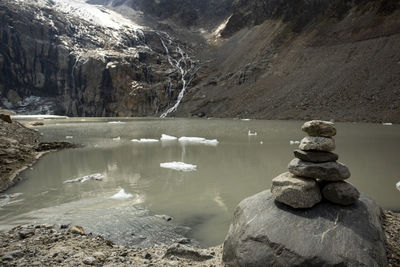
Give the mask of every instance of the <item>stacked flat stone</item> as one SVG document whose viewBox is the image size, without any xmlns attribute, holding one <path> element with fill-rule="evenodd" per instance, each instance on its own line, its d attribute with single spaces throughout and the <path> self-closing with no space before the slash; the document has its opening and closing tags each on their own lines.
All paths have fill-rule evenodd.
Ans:
<svg viewBox="0 0 400 267">
<path fill-rule="evenodd" d="M 272 186 L 271 191 L 276 201 L 280 202 L 295 208 L 310 208 L 325 199 L 335 204 L 346 205 L 350 205 L 356 202 L 360 195 L 357 189 L 352 185 L 344 181 L 350 177 L 350 171 L 345 165 L 337 161 L 339 157 L 333 152 L 335 149 L 335 142 L 333 138 L 336 134 L 336 129 L 333 123 L 319 120 L 314 120 L 305 123 L 301 129 L 309 135 L 302 139 L 298 149 L 294 151 L 295 158 L 288 165 L 289 172 L 285 172 L 272 180 Z"/>
</svg>

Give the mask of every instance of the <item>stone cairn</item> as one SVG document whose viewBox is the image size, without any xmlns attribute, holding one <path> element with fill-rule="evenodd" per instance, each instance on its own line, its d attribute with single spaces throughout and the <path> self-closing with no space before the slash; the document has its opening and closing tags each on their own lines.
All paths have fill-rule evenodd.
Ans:
<svg viewBox="0 0 400 267">
<path fill-rule="evenodd" d="M 288 165 L 289 172 L 285 172 L 272 180 L 272 186 L 271 191 L 276 201 L 280 202 L 295 208 L 310 208 L 325 199 L 335 204 L 345 205 L 350 205 L 356 202 L 360 195 L 359 191 L 352 185 L 344 181 L 350 177 L 350 171 L 345 165 L 337 161 L 339 156 L 332 152 L 335 148 L 335 142 L 332 137 L 336 135 L 336 129 L 333 123 L 317 120 L 305 122 L 301 129 L 309 135 L 302 139 L 298 149 L 294 151 L 295 158 Z"/>
</svg>

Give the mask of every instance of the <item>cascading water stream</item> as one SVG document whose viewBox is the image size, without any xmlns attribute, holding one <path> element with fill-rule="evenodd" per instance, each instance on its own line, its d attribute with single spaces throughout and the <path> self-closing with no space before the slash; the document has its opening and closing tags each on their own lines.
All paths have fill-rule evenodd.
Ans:
<svg viewBox="0 0 400 267">
<path fill-rule="evenodd" d="M 181 76 L 182 88 L 178 96 L 176 103 L 171 107 L 164 112 L 159 118 L 164 118 L 170 113 L 176 111 L 181 102 L 186 91 L 189 85 L 193 79 L 198 69 L 188 55 L 178 46 L 176 46 L 176 53 L 180 56 L 177 60 L 172 57 L 169 51 L 168 47 L 160 35 L 160 40 L 165 50 L 167 57 L 169 63 L 174 70 L 178 72 Z M 168 38 L 169 45 L 172 45 L 172 40 Z"/>
</svg>

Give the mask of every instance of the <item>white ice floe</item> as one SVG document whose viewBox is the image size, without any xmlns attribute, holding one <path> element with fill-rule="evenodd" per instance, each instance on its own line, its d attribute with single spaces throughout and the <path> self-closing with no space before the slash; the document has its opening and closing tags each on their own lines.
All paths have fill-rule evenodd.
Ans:
<svg viewBox="0 0 400 267">
<path fill-rule="evenodd" d="M 260 141 L 260 144 L 263 144 L 263 141 Z"/>
<path fill-rule="evenodd" d="M 177 137 L 164 134 L 163 133 L 160 140 L 163 141 L 173 141 L 178 139 Z"/>
<path fill-rule="evenodd" d="M 160 167 L 163 168 L 172 169 L 174 170 L 187 172 L 191 171 L 195 171 L 197 167 L 196 165 L 188 164 L 181 162 L 169 162 L 167 163 L 160 163 Z"/>
<path fill-rule="evenodd" d="M 211 139 L 209 140 L 205 138 L 199 137 L 181 137 L 177 140 L 181 143 L 184 144 L 202 144 L 206 145 L 215 146 L 219 144 L 219 141 L 216 139 Z"/>
<path fill-rule="evenodd" d="M 125 192 L 124 189 L 121 189 L 119 192 L 110 197 L 112 199 L 127 199 L 133 197 L 133 195 Z"/>
<path fill-rule="evenodd" d="M 125 124 L 125 122 L 119 121 L 110 121 L 107 123 L 112 124 Z"/>
<path fill-rule="evenodd" d="M 251 130 L 248 131 L 248 136 L 257 136 L 257 132 L 251 132 Z"/>
<path fill-rule="evenodd" d="M 299 145 L 300 143 L 300 141 L 294 141 L 290 140 L 289 143 L 291 145 Z"/>
<path fill-rule="evenodd" d="M 73 139 L 73 136 L 66 136 L 66 139 Z"/>
<path fill-rule="evenodd" d="M 392 126 L 394 124 L 390 123 L 382 123 L 382 125 L 387 126 Z"/>
<path fill-rule="evenodd" d="M 96 174 L 85 175 L 87 176 L 80 177 L 73 179 L 64 181 L 63 183 L 74 183 L 78 182 L 83 183 L 90 180 L 95 180 L 99 181 L 104 179 L 105 176 L 104 175 L 99 173 L 94 173 Z"/>
<path fill-rule="evenodd" d="M 113 138 L 113 141 L 120 141 L 122 139 L 120 137 L 117 137 Z"/>
<path fill-rule="evenodd" d="M 142 138 L 140 139 L 134 139 L 130 140 L 133 142 L 142 143 L 155 143 L 160 141 L 156 139 L 150 139 Z"/>
<path fill-rule="evenodd" d="M 396 183 L 396 187 L 400 192 L 400 181 Z"/>
<path fill-rule="evenodd" d="M 243 121 L 250 121 L 252 119 L 240 119 Z"/>
</svg>

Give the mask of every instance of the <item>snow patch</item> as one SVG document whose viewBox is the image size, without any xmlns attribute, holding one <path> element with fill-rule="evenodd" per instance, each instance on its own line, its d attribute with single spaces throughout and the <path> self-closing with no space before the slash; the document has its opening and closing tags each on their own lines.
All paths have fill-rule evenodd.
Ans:
<svg viewBox="0 0 400 267">
<path fill-rule="evenodd" d="M 73 179 L 64 181 L 63 183 L 74 183 L 78 182 L 82 183 L 86 182 L 90 180 L 94 180 L 99 181 L 104 179 L 105 177 L 104 175 L 99 173 L 94 173 L 96 174 L 85 175 L 87 176 L 80 177 Z"/>
<path fill-rule="evenodd" d="M 196 165 L 188 164 L 181 162 L 168 162 L 166 163 L 160 163 L 160 167 L 163 168 L 172 169 L 174 170 L 187 172 L 191 171 L 195 171 L 197 167 Z"/>
<path fill-rule="evenodd" d="M 112 199 L 127 199 L 133 197 L 133 195 L 128 193 L 126 193 L 124 189 L 121 189 L 119 192 L 110 197 Z"/>
<path fill-rule="evenodd" d="M 66 136 L 66 139 L 73 139 L 73 136 Z"/>
</svg>

